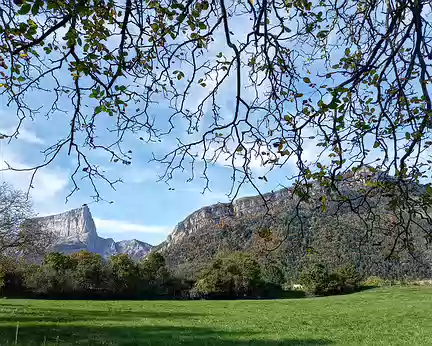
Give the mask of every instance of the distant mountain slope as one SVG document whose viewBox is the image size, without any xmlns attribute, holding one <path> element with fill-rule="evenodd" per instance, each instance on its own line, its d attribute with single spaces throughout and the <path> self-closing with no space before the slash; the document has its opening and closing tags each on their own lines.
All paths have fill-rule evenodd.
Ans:
<svg viewBox="0 0 432 346">
<path fill-rule="evenodd" d="M 125 253 L 138 260 L 146 255 L 153 247 L 149 244 L 133 239 L 116 242 L 111 238 L 103 238 L 98 236 L 93 218 L 87 205 L 59 214 L 42 217 L 35 219 L 41 226 L 53 234 L 53 250 L 68 253 L 76 252 L 82 250 L 86 250 L 97 253 L 106 258 L 110 256 Z"/>
<path fill-rule="evenodd" d="M 120 241 L 115 243 L 115 249 L 118 254 L 128 254 L 132 259 L 136 260 L 140 260 L 148 254 L 152 248 L 150 244 L 134 239 L 130 240 L 126 240 Z"/>
<path fill-rule="evenodd" d="M 378 275 L 386 277 L 431 277 L 432 255 L 430 240 L 423 231 L 414 226 L 410 228 L 409 234 L 398 236 L 391 226 L 392 215 L 387 208 L 388 199 L 380 195 L 371 195 L 366 202 L 375 210 L 373 214 L 358 202 L 356 213 L 346 205 L 342 207 L 328 196 L 326 210 L 322 210 L 322 198 L 325 194 L 322 188 L 315 186 L 312 190 L 312 199 L 297 210 L 298 197 L 293 194 L 293 189 L 283 189 L 262 196 L 267 200 L 267 208 L 261 196 L 243 198 L 236 200 L 231 204 L 217 204 L 199 209 L 177 225 L 166 241 L 153 249 L 164 254 L 170 267 L 175 271 L 188 276 L 192 275 L 220 251 L 246 250 L 261 254 L 263 259 L 272 261 L 285 269 L 287 277 L 295 278 L 306 261 L 312 260 L 327 263 L 331 268 L 351 263 L 357 267 L 363 275 Z M 388 180 L 392 178 L 379 173 L 372 175 L 364 170 L 347 177 L 339 186 L 349 195 L 355 197 L 370 179 Z M 414 186 L 412 191 L 417 190 L 422 186 Z"/>
</svg>

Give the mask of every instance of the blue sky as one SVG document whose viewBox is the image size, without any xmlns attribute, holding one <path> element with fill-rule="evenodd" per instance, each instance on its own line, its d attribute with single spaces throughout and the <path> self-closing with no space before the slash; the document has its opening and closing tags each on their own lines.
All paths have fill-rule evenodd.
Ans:
<svg viewBox="0 0 432 346">
<path fill-rule="evenodd" d="M 101 181 L 97 186 L 100 194 L 107 201 L 114 201 L 112 204 L 105 202 L 92 203 L 93 190 L 87 181 L 80 181 L 78 191 L 65 203 L 65 198 L 73 187 L 70 177 L 75 167 L 75 158 L 67 156 L 64 152 L 50 165 L 38 171 L 31 190 L 31 196 L 34 202 L 35 211 L 40 215 L 45 215 L 62 212 L 80 206 L 85 203 L 89 205 L 97 226 L 99 235 L 117 240 L 136 238 L 154 244 L 162 242 L 174 226 L 192 212 L 204 206 L 216 203 L 230 201 L 226 195 L 230 192 L 232 170 L 220 159 L 208 170 L 211 191 L 201 193 L 205 185 L 198 169 L 196 178 L 187 184 L 188 172 L 176 174 L 169 186 L 163 182 L 157 182 L 158 176 L 162 171 L 163 167 L 149 161 L 154 151 L 161 153 L 169 151 L 175 144 L 174 136 L 185 137 L 185 130 L 177 127 L 175 133 L 161 142 L 150 145 L 138 140 L 140 134 L 136 135 L 129 134 L 125 139 L 125 146 L 133 152 L 132 165 L 126 166 L 110 162 L 109 156 L 101 152 L 90 153 L 89 157 L 106 171 L 106 176 L 114 180 L 120 177 L 124 183 L 116 184 L 116 192 Z M 65 99 L 59 102 L 66 113 L 56 112 L 47 120 L 42 109 L 41 114 L 35 115 L 35 122 L 27 118 L 22 125 L 18 136 L 9 143 L 5 140 L 0 140 L 1 169 L 7 168 L 5 162 L 16 168 L 26 168 L 43 162 L 45 156 L 40 152 L 68 134 L 70 118 L 73 110 L 69 100 Z M 12 134 L 18 122 L 17 111 L 14 104 L 7 106 L 5 97 L 0 96 L 0 133 Z M 257 179 L 256 184 L 263 193 L 278 188 L 286 182 L 285 176 L 290 175 L 295 167 L 294 163 L 267 175 L 268 183 Z M 0 180 L 9 182 L 20 189 L 27 190 L 30 179 L 30 172 L 5 171 L 0 173 Z M 222 111 L 231 116 L 235 101 L 235 83 L 226 83 L 220 91 L 219 103 L 223 106 Z M 53 100 L 53 93 L 37 91 L 27 93 L 26 101 L 35 108 L 39 105 L 43 107 L 51 104 Z M 250 29 L 249 15 L 230 23 L 230 28 L 240 38 Z M 229 52 L 222 32 L 217 32 L 209 53 L 214 56 L 220 51 Z M 194 102 L 204 97 L 205 89 L 199 87 L 194 89 L 189 106 L 194 107 Z M 164 119 L 171 114 L 162 102 L 154 111 L 158 118 Z M 250 185 L 244 185 L 240 191 L 239 196 L 255 195 L 256 191 Z M 260 166 L 260 161 L 252 162 L 253 173 L 258 176 L 267 171 Z M 100 126 L 109 126 L 111 119 L 102 119 Z M 43 86 L 47 89 L 53 86 L 48 79 Z M 114 38 L 108 44 L 118 45 L 118 38 Z M 70 76 L 67 71 L 63 71 L 65 78 Z M 105 130 L 104 137 L 109 134 Z M 310 150 L 315 151 L 312 144 Z"/>
<path fill-rule="evenodd" d="M 75 167 L 75 159 L 63 153 L 52 164 L 38 171 L 31 192 L 35 210 L 40 215 L 45 215 L 62 212 L 80 206 L 85 203 L 89 204 L 92 213 L 97 225 L 99 236 L 110 237 L 118 240 L 135 238 L 153 244 L 157 244 L 164 240 L 174 226 L 192 212 L 204 206 L 229 200 L 226 194 L 230 191 L 232 171 L 220 160 L 210 168 L 209 172 L 211 192 L 201 193 L 206 182 L 198 177 L 190 182 L 186 182 L 188 175 L 179 173 L 175 175 L 169 186 L 163 182 L 157 182 L 162 167 L 155 163 L 148 163 L 153 151 L 164 152 L 172 148 L 172 143 L 169 139 L 153 145 L 148 145 L 137 139 L 137 135 L 131 135 L 125 139 L 128 146 L 133 152 L 132 164 L 128 166 L 112 163 L 106 154 L 98 151 L 91 155 L 93 162 L 97 162 L 106 172 L 107 176 L 113 179 L 121 178 L 123 182 L 116 185 L 116 192 L 101 181 L 97 186 L 103 198 L 114 203 L 103 202 L 92 203 L 93 190 L 87 181 L 78 182 L 80 189 L 65 204 L 65 199 L 73 185 L 69 178 Z M 0 139 L 1 169 L 6 168 L 6 162 L 16 168 L 24 168 L 43 162 L 44 157 L 41 151 L 67 133 L 69 124 L 67 115 L 57 115 L 49 119 L 38 117 L 36 121 L 27 119 L 20 128 L 19 135 L 10 142 Z M 0 97 L 0 133 L 11 135 L 17 124 L 16 108 L 7 106 L 5 100 Z M 281 184 L 286 183 L 285 176 L 290 174 L 290 165 L 268 175 L 269 182 L 257 181 L 259 188 L 264 192 L 279 188 Z M 30 180 L 30 172 L 2 171 L 0 175 L 0 180 L 9 182 L 20 189 L 27 190 Z M 255 195 L 256 191 L 251 186 L 245 185 L 240 191 L 239 196 Z M 258 174 L 265 171 L 257 162 L 253 162 L 253 172 Z M 42 98 L 34 93 L 29 95 L 29 102 L 37 103 Z M 232 92 L 229 85 L 226 93 L 227 103 Z"/>
<path fill-rule="evenodd" d="M 148 163 L 153 153 L 167 153 L 175 147 L 175 136 L 188 142 L 206 130 L 202 124 L 208 124 L 208 119 L 204 117 L 199 133 L 187 135 L 185 129 L 181 124 L 177 126 L 172 135 L 157 143 L 149 144 L 139 140 L 140 134 L 129 133 L 124 140 L 124 147 L 132 151 L 132 164 L 128 166 L 111 162 L 108 155 L 98 151 L 88 153 L 92 163 L 96 163 L 106 172 L 106 176 L 113 180 L 121 178 L 124 183 L 116 184 L 116 192 L 101 181 L 97 185 L 99 192 L 104 199 L 113 203 L 104 202 L 92 203 L 93 190 L 88 181 L 79 181 L 80 190 L 74 193 L 66 205 L 64 200 L 73 187 L 70 177 L 76 165 L 75 157 L 68 156 L 66 152 L 62 152 L 51 164 L 37 173 L 31 192 L 36 212 L 40 215 L 56 214 L 88 203 L 95 219 L 100 236 L 113 238 L 119 240 L 136 238 L 156 245 L 164 240 L 178 222 L 194 211 L 204 206 L 229 200 L 226 194 L 230 192 L 232 171 L 221 158 L 208 171 L 211 191 L 202 192 L 206 182 L 201 178 L 199 166 L 194 180 L 187 182 L 190 172 L 176 172 L 169 186 L 156 180 L 165 168 L 154 162 Z M 44 160 L 43 150 L 68 134 L 71 116 L 73 109 L 68 98 L 59 101 L 65 112 L 57 112 L 46 119 L 43 107 L 40 114 L 35 114 L 35 120 L 28 118 L 22 124 L 19 135 L 9 143 L 5 140 L 0 140 L 0 169 L 6 168 L 5 162 L 16 168 L 23 168 L 39 164 Z M 265 174 L 269 181 L 257 180 L 255 182 L 262 193 L 290 184 L 286 177 L 296 173 L 296 163 L 293 159 L 283 167 L 266 174 L 267 170 L 260 165 L 260 161 L 256 160 L 250 163 L 254 177 Z M 5 97 L 0 95 L 0 133 L 12 134 L 18 123 L 17 110 L 14 104 L 7 106 Z M 236 84 L 228 79 L 224 86 L 220 88 L 218 102 L 222 106 L 221 113 L 228 119 L 232 117 L 235 103 Z M 1 171 L 0 180 L 9 182 L 26 191 L 30 180 L 30 172 Z M 50 106 L 54 96 L 48 91 L 30 91 L 26 96 L 26 102 L 34 108 Z M 307 129 L 304 133 L 303 158 L 311 161 L 316 160 L 320 150 L 315 141 L 305 136 L 314 136 L 314 129 Z M 252 23 L 249 19 L 249 15 L 245 15 L 230 22 L 230 30 L 234 32 L 233 38 L 244 39 L 245 33 L 250 32 Z M 230 51 L 221 32 L 216 32 L 215 40 L 209 47 L 208 56 L 214 56 L 221 51 L 228 56 Z M 188 106 L 192 109 L 205 97 L 207 89 L 197 86 L 192 90 Z M 299 60 L 299 68 L 304 74 L 309 68 L 312 81 L 317 73 L 323 70 L 322 62 L 318 61 L 308 65 Z M 172 114 L 164 102 L 152 108 L 153 115 L 159 120 L 164 121 Z M 107 140 L 108 132 L 102 130 L 112 125 L 113 119 L 102 115 L 98 120 L 98 127 L 101 140 Z M 238 197 L 257 194 L 251 185 L 243 185 Z M 332 52 L 331 58 L 336 62 L 344 51 L 343 47 Z M 329 43 L 339 40 L 336 33 L 332 32 L 329 36 Z M 62 71 L 59 78 L 70 78 L 69 72 Z M 370 159 L 376 159 L 379 152 L 371 150 Z M 118 37 L 114 37 L 107 45 L 117 45 Z M 48 89 L 54 87 L 48 79 L 43 88 Z M 249 89 L 245 89 L 243 95 L 246 99 L 253 95 L 248 95 Z M 91 109 L 93 105 L 85 98 L 87 106 Z M 206 81 L 209 89 L 215 82 Z M 303 92 L 301 82 L 298 91 Z M 371 148 L 374 142 L 369 140 Z"/>
<path fill-rule="evenodd" d="M 147 162 L 153 149 L 138 141 L 131 147 L 135 154 L 131 166 L 120 165 L 110 162 L 108 157 L 96 157 L 112 179 L 119 177 L 124 181 L 116 185 L 116 192 L 107 185 L 99 181 L 98 187 L 102 196 L 113 204 L 105 202 L 92 203 L 91 196 L 94 192 L 86 181 L 80 182 L 80 189 L 65 204 L 65 199 L 72 187 L 70 176 L 75 166 L 72 158 L 65 155 L 37 173 L 31 193 L 36 213 L 43 215 L 62 212 L 88 203 L 98 228 L 98 233 L 104 237 L 111 237 L 117 240 L 136 238 L 153 244 L 163 241 L 176 224 L 196 209 L 215 203 L 228 201 L 227 195 L 231 185 L 231 170 L 218 163 L 211 167 L 209 174 L 211 178 L 210 192 L 201 193 L 205 183 L 198 178 L 189 183 L 186 182 L 186 176 L 176 175 L 169 186 L 163 182 L 156 182 L 160 168 L 157 164 Z M 21 128 L 18 137 L 9 143 L 4 140 L 0 140 L 2 168 L 6 168 L 5 161 L 15 168 L 27 167 L 40 162 L 44 158 L 39 152 L 44 149 L 51 138 L 62 135 L 62 131 L 66 131 L 67 123 L 44 119 L 26 123 Z M 0 173 L 0 179 L 11 183 L 20 189 L 27 189 L 30 179 L 30 173 L 6 171 Z M 3 105 L 0 109 L 0 133 L 12 134 L 16 115 Z M 287 168 L 274 172 L 268 183 L 258 181 L 260 187 L 264 192 L 278 188 L 278 184 L 284 182 Z M 251 186 L 243 186 L 239 196 L 257 194 Z M 261 169 L 256 166 L 256 173 Z M 160 149 L 164 149 L 163 142 Z M 175 190 L 169 190 L 170 186 Z"/>
</svg>

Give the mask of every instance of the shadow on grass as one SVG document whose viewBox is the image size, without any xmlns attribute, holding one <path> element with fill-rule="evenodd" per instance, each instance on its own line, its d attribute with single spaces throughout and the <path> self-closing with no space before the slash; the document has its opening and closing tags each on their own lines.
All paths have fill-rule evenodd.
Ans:
<svg viewBox="0 0 432 346">
<path fill-rule="evenodd" d="M 359 287 L 356 292 L 360 292 L 370 290 L 379 288 L 381 286 L 372 286 L 368 285 L 370 286 L 359 286 Z"/>
<path fill-rule="evenodd" d="M 349 295 L 362 292 L 365 291 L 375 289 L 379 287 L 377 286 L 360 286 L 350 290 L 349 290 L 345 292 L 341 292 L 336 295 Z M 334 294 L 332 295 L 328 295 L 330 296 L 334 296 Z"/>
<path fill-rule="evenodd" d="M 130 345 L 183 345 L 190 346 L 197 345 L 248 346 L 269 345 L 273 346 L 280 345 L 329 345 L 334 343 L 330 340 L 316 339 L 300 339 L 270 340 L 254 338 L 250 333 L 220 331 L 208 328 L 192 327 L 158 326 L 145 326 L 139 327 L 123 326 L 101 327 L 83 326 L 41 325 L 39 326 L 20 326 L 18 332 L 18 345 L 30 346 L 35 345 L 117 345 L 121 346 Z M 0 326 L 0 345 L 11 345 L 15 344 L 16 327 L 10 327 Z"/>
<path fill-rule="evenodd" d="M 281 293 L 280 299 L 295 299 L 304 298 L 307 296 L 305 292 L 300 290 L 286 290 Z"/>
<path fill-rule="evenodd" d="M 17 306 L 10 306 L 0 305 L 0 323 L 10 322 L 15 323 L 20 322 L 43 322 L 47 323 L 52 322 L 90 322 L 95 320 L 100 321 L 115 321 L 119 322 L 130 321 L 138 321 L 141 319 L 161 319 L 168 318 L 171 320 L 197 319 L 205 315 L 198 313 L 159 311 L 138 311 L 118 310 L 114 309 L 110 310 L 91 310 L 77 309 L 55 308 L 44 309 L 42 308 L 17 308 Z"/>
</svg>

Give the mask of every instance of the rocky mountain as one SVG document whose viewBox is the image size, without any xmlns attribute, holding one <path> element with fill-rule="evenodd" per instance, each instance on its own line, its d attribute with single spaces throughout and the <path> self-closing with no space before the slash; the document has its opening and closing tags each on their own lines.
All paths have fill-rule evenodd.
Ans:
<svg viewBox="0 0 432 346">
<path fill-rule="evenodd" d="M 299 199 L 292 188 L 286 188 L 263 195 L 237 199 L 230 204 L 221 203 L 201 208 L 194 212 L 178 224 L 164 242 L 153 249 L 163 253 L 171 269 L 180 275 L 192 276 L 218 253 L 225 251 L 250 251 L 259 254 L 264 258 L 271 258 L 289 271 L 286 277 L 296 277 L 305 262 L 313 259 L 333 266 L 353 264 L 360 268 L 363 275 L 377 275 L 385 277 L 396 275 L 416 275 L 420 277 L 432 275 L 432 239 L 427 237 L 427 233 L 432 231 L 431 225 L 427 224 L 422 220 L 416 220 L 405 234 L 400 233 L 405 225 L 395 225 L 394 213 L 388 208 L 389 197 L 376 191 L 370 193 L 366 200 L 357 197 L 362 195 L 367 183 L 373 181 L 387 182 L 392 180 L 390 176 L 364 168 L 354 173 L 346 174 L 339 184 L 339 188 L 348 196 L 352 197 L 352 204 L 341 202 L 326 193 L 322 187 L 315 185 L 310 186 L 310 200 L 297 208 Z M 413 195 L 424 188 L 414 184 L 411 189 Z M 327 207 L 323 211 L 323 196 Z M 275 249 L 269 255 L 269 249 Z"/>
<path fill-rule="evenodd" d="M 42 217 L 34 219 L 44 229 L 49 231 L 52 235 L 52 250 L 68 253 L 76 252 L 82 250 L 86 250 L 97 253 L 106 258 L 110 256 L 125 253 L 135 259 L 139 259 L 145 256 L 151 250 L 152 246 L 148 244 L 135 239 L 116 242 L 111 238 L 103 238 L 98 235 L 95 224 L 88 206 L 84 205 L 83 207 L 75 209 L 59 214 Z"/>
<path fill-rule="evenodd" d="M 236 200 L 231 203 L 220 203 L 213 205 L 204 207 L 194 212 L 178 224 L 160 247 L 166 249 L 177 244 L 183 239 L 205 228 L 219 228 L 227 223 L 231 223 L 237 221 L 243 222 L 249 219 L 254 219 L 268 213 L 273 216 L 279 215 L 291 207 L 295 205 L 295 196 L 293 196 L 293 188 L 285 188 L 273 192 L 255 196 L 241 198 Z M 372 173 L 367 169 L 362 169 L 353 174 L 347 174 L 344 178 L 342 187 L 346 190 L 352 189 L 357 185 L 363 186 L 368 179 L 389 179 L 380 172 Z M 322 192 L 319 187 L 311 188 L 311 195 L 315 196 L 318 192 Z"/>
<path fill-rule="evenodd" d="M 136 260 L 140 260 L 148 254 L 152 248 L 150 244 L 134 239 L 132 240 L 126 240 L 120 241 L 115 243 L 116 252 L 119 254 L 128 254 L 132 259 Z"/>
<path fill-rule="evenodd" d="M 194 271 L 214 257 L 218 252 L 251 249 L 256 241 L 258 231 L 265 222 L 266 227 L 275 226 L 281 223 L 282 217 L 293 205 L 291 189 L 283 189 L 259 196 L 246 197 L 235 200 L 231 203 L 220 203 L 204 207 L 192 213 L 176 225 L 174 229 L 164 242 L 153 249 L 157 251 L 161 251 L 166 258 L 168 265 L 174 270 L 182 270 L 187 267 L 186 272 Z M 268 214 L 267 218 L 262 217 Z"/>
<path fill-rule="evenodd" d="M 432 276 L 432 237 L 426 235 L 432 233 L 431 225 L 423 219 L 414 219 L 406 232 L 400 232 L 406 225 L 398 224 L 397 215 L 389 208 L 391 197 L 371 187 L 373 182 L 387 183 L 393 179 L 389 176 L 366 168 L 344 175 L 339 181 L 338 189 L 351 198 L 349 204 L 327 192 L 322 186 L 311 184 L 308 191 L 309 201 L 300 203 L 294 187 L 282 189 L 262 195 L 237 199 L 231 203 L 221 203 L 204 207 L 194 212 L 178 224 L 164 242 L 154 247 L 138 240 L 128 240 L 117 242 L 110 238 L 106 239 L 98 236 L 92 216 L 87 206 L 64 213 L 37 219 L 41 224 L 55 235 L 54 250 L 68 253 L 86 249 L 106 257 L 124 252 L 136 260 L 142 258 L 150 251 L 162 251 L 170 268 L 176 274 L 192 277 L 220 252 L 237 250 L 253 252 L 266 260 L 271 260 L 286 271 L 286 277 L 295 279 L 306 263 L 311 260 L 325 263 L 334 267 L 353 263 L 365 275 L 377 275 L 383 277 L 417 276 L 422 278 Z M 409 188 L 413 196 L 425 190 L 424 186 L 414 184 Z M 365 188 L 370 189 L 366 199 L 362 198 Z M 402 221 L 411 219 L 402 217 Z"/>
<path fill-rule="evenodd" d="M 278 212 L 288 205 L 290 196 L 293 192 L 289 189 L 282 189 L 277 191 L 265 194 L 262 196 L 244 197 L 236 200 L 231 203 L 221 203 L 204 207 L 194 212 L 184 220 L 177 224 L 173 231 L 168 237 L 166 241 L 162 246 L 166 248 L 174 245 L 178 243 L 183 239 L 204 228 L 216 228 L 221 227 L 228 222 L 241 219 L 246 220 L 269 211 L 273 214 Z M 266 202 L 264 203 L 263 197 Z"/>
</svg>

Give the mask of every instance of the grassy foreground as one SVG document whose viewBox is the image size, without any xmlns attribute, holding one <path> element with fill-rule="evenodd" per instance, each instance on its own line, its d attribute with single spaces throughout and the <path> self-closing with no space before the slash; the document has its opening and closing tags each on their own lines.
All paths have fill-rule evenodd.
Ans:
<svg viewBox="0 0 432 346">
<path fill-rule="evenodd" d="M 376 289 L 350 295 L 311 299 L 256 301 L 57 301 L 0 299 L 0 345 L 213 345 L 237 346 L 248 345 L 432 345 L 432 288 L 422 287 Z"/>
</svg>

